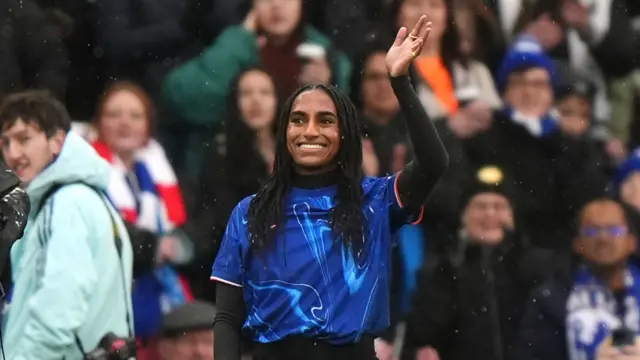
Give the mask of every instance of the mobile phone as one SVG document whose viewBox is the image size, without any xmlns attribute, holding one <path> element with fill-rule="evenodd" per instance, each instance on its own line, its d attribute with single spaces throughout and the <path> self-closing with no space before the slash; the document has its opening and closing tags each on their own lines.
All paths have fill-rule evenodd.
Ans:
<svg viewBox="0 0 640 360">
<path fill-rule="evenodd" d="M 478 88 L 474 86 L 465 86 L 456 91 L 456 96 L 460 107 L 463 108 L 480 97 L 480 92 Z"/>
<path fill-rule="evenodd" d="M 627 328 L 620 328 L 612 331 L 612 346 L 617 347 L 621 347 L 630 346 L 634 345 L 636 336 L 634 332 Z"/>
<path fill-rule="evenodd" d="M 311 43 L 303 43 L 297 47 L 296 52 L 299 58 L 305 60 L 324 59 L 326 56 L 326 49 L 320 45 Z"/>
</svg>

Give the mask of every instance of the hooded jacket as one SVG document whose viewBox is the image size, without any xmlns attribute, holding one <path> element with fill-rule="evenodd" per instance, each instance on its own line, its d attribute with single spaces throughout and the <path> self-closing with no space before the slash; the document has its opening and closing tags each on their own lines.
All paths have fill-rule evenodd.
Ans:
<svg viewBox="0 0 640 360">
<path fill-rule="evenodd" d="M 94 189 L 105 191 L 110 177 L 110 166 L 78 135 L 69 132 L 59 156 L 28 185 L 27 190 L 32 206 L 24 236 L 12 247 L 11 256 L 14 289 L 5 319 L 4 342 L 7 359 L 18 360 L 79 359 L 83 358 L 73 337 L 76 333 L 86 351 L 93 350 L 105 334 L 112 332 L 119 336 L 128 336 L 126 316 L 131 313 L 132 249 L 124 224 L 107 199 Z M 122 260 L 115 247 L 113 226 L 107 210 L 112 214 L 122 241 Z M 54 185 L 63 185 L 49 197 L 44 196 Z"/>
</svg>

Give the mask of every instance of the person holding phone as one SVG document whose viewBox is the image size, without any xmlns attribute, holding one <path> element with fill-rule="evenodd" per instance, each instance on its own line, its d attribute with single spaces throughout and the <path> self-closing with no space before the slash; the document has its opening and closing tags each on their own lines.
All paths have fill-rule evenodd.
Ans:
<svg viewBox="0 0 640 360">
<path fill-rule="evenodd" d="M 170 72 L 164 82 L 164 97 L 178 116 L 192 124 L 201 125 L 212 125 L 224 119 L 216 114 L 224 114 L 230 83 L 244 70 L 259 65 L 275 77 L 278 88 L 285 94 L 292 93 L 299 85 L 314 83 L 333 84 L 348 92 L 351 66 L 346 56 L 333 48 L 331 40 L 309 24 L 304 19 L 303 0 L 253 0 L 252 8 L 241 25 L 228 27 L 201 55 Z"/>
<path fill-rule="evenodd" d="M 591 201 L 582 208 L 578 219 L 577 234 L 573 242 L 573 256 L 571 260 L 556 261 L 557 264 L 571 264 L 565 268 L 560 268 L 553 279 L 534 290 L 528 303 L 519 332 L 513 359 L 524 360 L 552 359 L 557 360 L 640 360 L 640 342 L 638 337 L 640 333 L 640 260 L 637 255 L 637 232 L 629 220 L 629 212 L 622 204 L 614 200 L 603 198 Z"/>
</svg>

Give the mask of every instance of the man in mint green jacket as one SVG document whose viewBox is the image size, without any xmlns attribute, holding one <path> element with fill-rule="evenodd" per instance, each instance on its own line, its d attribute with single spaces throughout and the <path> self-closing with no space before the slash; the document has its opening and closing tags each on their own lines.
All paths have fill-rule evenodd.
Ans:
<svg viewBox="0 0 640 360">
<path fill-rule="evenodd" d="M 86 352 L 95 349 L 103 336 L 110 332 L 126 338 L 130 333 L 132 268 L 132 248 L 123 222 L 103 194 L 110 179 L 110 165 L 104 160 L 77 134 L 69 132 L 70 122 L 64 106 L 45 92 L 33 91 L 8 96 L 0 107 L 0 125 L 2 152 L 7 164 L 24 183 L 32 205 L 24 235 L 12 248 L 11 257 L 13 280 L 10 303 L 4 316 L 3 340 L 7 359 L 18 360 L 78 360 L 83 358 L 75 340 L 76 335 Z M 122 241 L 121 258 L 116 249 L 114 237 L 114 223 Z M 50 193 L 53 186 L 60 186 L 57 191 Z"/>
</svg>

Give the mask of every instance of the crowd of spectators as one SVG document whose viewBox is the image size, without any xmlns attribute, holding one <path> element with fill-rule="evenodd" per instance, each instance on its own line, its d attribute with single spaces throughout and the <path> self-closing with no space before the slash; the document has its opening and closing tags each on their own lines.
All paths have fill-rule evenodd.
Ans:
<svg viewBox="0 0 640 360">
<path fill-rule="evenodd" d="M 640 291 L 616 274 L 635 279 L 635 227 L 640 225 L 640 134 L 640 71 L 640 4 L 630 0 L 4 0 L 0 5 L 0 97 L 28 89 L 47 89 L 65 104 L 74 122 L 71 130 L 83 136 L 114 169 L 108 196 L 129 226 L 134 252 L 133 306 L 136 335 L 143 340 L 139 359 L 157 359 L 162 353 L 181 354 L 179 359 L 212 359 L 213 353 L 185 349 L 212 345 L 213 339 L 201 334 L 181 342 L 164 340 L 165 313 L 195 299 L 215 303 L 215 289 L 208 277 L 230 213 L 239 200 L 256 192 L 273 167 L 275 147 L 274 125 L 282 102 L 302 83 L 332 83 L 350 95 L 360 113 L 363 147 L 363 173 L 380 177 L 400 170 L 413 156 L 384 63 L 385 54 L 398 28 L 413 26 L 421 14 L 427 14 L 434 28 L 411 70 L 412 84 L 450 154 L 450 167 L 428 200 L 422 224 L 404 227 L 397 235 L 391 293 L 393 325 L 375 342 L 379 359 L 505 360 L 510 359 L 615 359 L 616 339 L 611 340 L 601 326 L 628 328 L 640 335 Z M 579 285 L 592 284 L 593 272 L 607 290 L 599 297 L 575 292 Z M 615 308 L 619 297 L 628 309 L 602 316 L 602 308 Z M 198 302 L 201 313 L 213 310 Z"/>
</svg>

